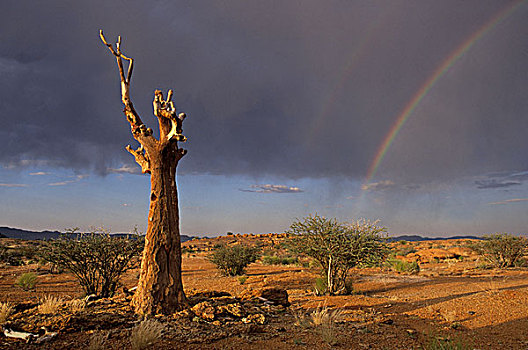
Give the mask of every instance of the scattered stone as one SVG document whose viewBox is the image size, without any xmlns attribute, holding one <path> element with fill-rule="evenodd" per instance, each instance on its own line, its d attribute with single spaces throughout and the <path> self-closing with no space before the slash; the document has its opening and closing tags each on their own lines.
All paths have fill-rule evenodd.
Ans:
<svg viewBox="0 0 528 350">
<path fill-rule="evenodd" d="M 215 308 L 211 303 L 207 301 L 204 301 L 197 304 L 191 308 L 191 309 L 195 315 L 201 318 L 206 320 L 211 321 L 215 319 Z"/>
</svg>

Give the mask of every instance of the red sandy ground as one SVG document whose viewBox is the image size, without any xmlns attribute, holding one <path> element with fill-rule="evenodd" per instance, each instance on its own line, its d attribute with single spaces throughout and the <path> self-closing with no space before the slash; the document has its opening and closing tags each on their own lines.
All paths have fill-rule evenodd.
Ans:
<svg viewBox="0 0 528 350">
<path fill-rule="evenodd" d="M 481 263 L 474 257 L 421 264 L 421 272 L 415 275 L 400 274 L 384 269 L 352 270 L 356 295 L 334 296 L 315 296 L 313 292 L 314 279 L 318 276 L 318 269 L 295 266 L 269 266 L 256 262 L 247 269 L 247 279 L 242 285 L 236 277 L 222 277 L 205 257 L 207 249 L 222 239 L 185 242 L 184 246 L 202 249 L 201 253 L 183 255 L 183 278 L 186 291 L 226 291 L 236 296 L 247 289 L 259 289 L 263 287 L 278 287 L 287 289 L 292 306 L 279 318 L 273 319 L 262 334 L 232 334 L 226 338 L 205 343 L 183 344 L 165 338 L 152 348 L 205 349 L 408 349 L 420 349 L 434 336 L 460 340 L 472 349 L 528 349 L 528 269 L 490 270 L 476 268 Z M 14 303 L 37 302 L 42 296 L 50 294 L 67 299 L 80 297 L 82 291 L 71 274 L 51 274 L 47 271 L 37 271 L 37 264 L 26 266 L 0 268 L 0 300 Z M 322 305 L 343 310 L 345 321 L 336 325 L 337 345 L 331 346 L 324 342 L 315 328 L 294 326 L 296 310 L 311 310 Z M 91 332 L 60 335 L 56 342 L 29 348 L 86 348 Z M 16 276 L 29 271 L 36 271 L 39 275 L 38 283 L 34 291 L 24 291 L 15 285 Z M 137 280 L 137 269 L 128 272 L 123 281 L 124 286 L 133 287 Z M 10 339 L 1 339 L 0 348 L 16 348 L 21 344 Z M 109 348 L 121 349 L 129 347 L 121 341 L 107 344 Z M 431 243 L 414 244 L 417 250 L 429 248 Z M 455 245 L 456 240 L 442 244 Z"/>
</svg>

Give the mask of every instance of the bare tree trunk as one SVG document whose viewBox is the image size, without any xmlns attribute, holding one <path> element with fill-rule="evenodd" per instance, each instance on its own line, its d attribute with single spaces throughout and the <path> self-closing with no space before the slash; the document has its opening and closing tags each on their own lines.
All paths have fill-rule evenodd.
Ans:
<svg viewBox="0 0 528 350">
<path fill-rule="evenodd" d="M 185 149 L 178 148 L 178 142 L 187 140 L 182 134 L 182 123 L 185 117 L 184 112 L 177 115 L 172 100 L 172 93 L 170 89 L 165 101 L 162 92 L 156 89 L 153 105 L 155 114 L 158 118 L 160 133 L 159 141 L 152 136 L 152 130 L 144 125 L 135 110 L 130 99 L 129 89 L 134 60 L 125 56 L 120 51 L 121 40 L 119 36 L 115 51 L 112 45 L 107 43 L 101 30 L 100 36 L 103 42 L 116 57 L 121 80 L 122 101 L 125 107 L 124 112 L 131 126 L 133 136 L 141 145 L 136 151 L 129 146 L 125 147 L 134 157 L 142 169 L 142 173 L 151 173 L 151 187 L 148 223 L 138 288 L 133 298 L 132 303 L 137 313 L 142 314 L 172 313 L 187 305 L 181 278 L 181 251 L 177 189 L 176 182 L 176 169 L 179 161 L 186 153 Z M 125 76 L 122 58 L 129 61 L 128 74 Z"/>
</svg>

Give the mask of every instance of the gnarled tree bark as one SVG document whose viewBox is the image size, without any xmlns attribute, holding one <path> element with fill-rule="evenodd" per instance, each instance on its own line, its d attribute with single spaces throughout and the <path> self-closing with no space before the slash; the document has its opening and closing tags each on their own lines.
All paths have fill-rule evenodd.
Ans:
<svg viewBox="0 0 528 350">
<path fill-rule="evenodd" d="M 160 136 L 157 140 L 152 134 L 152 129 L 146 127 L 135 110 L 130 98 L 130 83 L 133 67 L 133 59 L 126 56 L 121 52 L 121 36 L 114 47 L 107 42 L 101 29 L 100 38 L 116 58 L 121 82 L 121 93 L 125 116 L 130 124 L 133 137 L 141 144 L 136 151 L 129 146 L 125 147 L 133 156 L 142 169 L 142 173 L 149 173 L 151 177 L 150 205 L 147 230 L 138 287 L 132 301 L 135 311 L 140 314 L 173 313 L 186 305 L 181 276 L 181 248 L 179 228 L 179 217 L 176 178 L 176 170 L 179 160 L 186 154 L 186 150 L 178 147 L 178 141 L 185 142 L 186 138 L 182 135 L 182 123 L 185 118 L 185 113 L 177 114 L 172 99 L 172 90 L 169 91 L 165 100 L 161 91 L 156 90 L 153 103 L 154 111 L 159 123 Z M 127 74 L 125 74 L 123 59 L 129 62 Z"/>
</svg>

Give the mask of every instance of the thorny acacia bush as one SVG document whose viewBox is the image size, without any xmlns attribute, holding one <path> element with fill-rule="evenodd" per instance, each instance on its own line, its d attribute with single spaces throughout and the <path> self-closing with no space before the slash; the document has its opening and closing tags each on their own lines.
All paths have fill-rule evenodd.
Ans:
<svg viewBox="0 0 528 350">
<path fill-rule="evenodd" d="M 384 235 L 386 229 L 366 220 L 360 220 L 353 224 L 339 223 L 334 219 L 328 219 L 316 215 L 307 217 L 302 220 L 294 222 L 290 227 L 288 233 L 294 234 L 293 241 L 298 251 L 311 257 L 322 266 L 323 273 L 327 281 L 327 293 L 333 295 L 347 292 L 347 285 L 346 280 L 350 269 L 357 266 L 371 266 L 379 264 L 384 260 L 388 253 L 388 249 Z"/>
<path fill-rule="evenodd" d="M 113 237 L 105 231 L 95 231 L 88 233 L 76 233 L 77 229 L 73 229 L 59 239 L 47 242 L 42 248 L 40 254 L 42 259 L 64 269 L 71 271 L 78 280 L 86 295 L 94 294 L 103 297 L 111 297 L 118 287 L 119 279 L 130 266 L 131 260 L 135 257 L 139 256 L 143 248 L 144 242 L 142 236 L 130 237 Z"/>
<path fill-rule="evenodd" d="M 255 262 L 258 258 L 258 248 L 250 247 L 242 245 L 235 245 L 233 246 L 222 246 L 214 251 L 208 258 L 224 275 L 231 276 L 241 275 L 249 264 Z"/>
<path fill-rule="evenodd" d="M 511 267 L 515 266 L 521 262 L 525 254 L 528 254 L 528 239 L 525 237 L 512 235 L 505 233 L 499 234 L 483 235 L 484 240 L 480 242 L 475 243 L 472 247 L 476 252 L 484 256 L 487 261 L 495 267 L 502 268 Z"/>
</svg>

